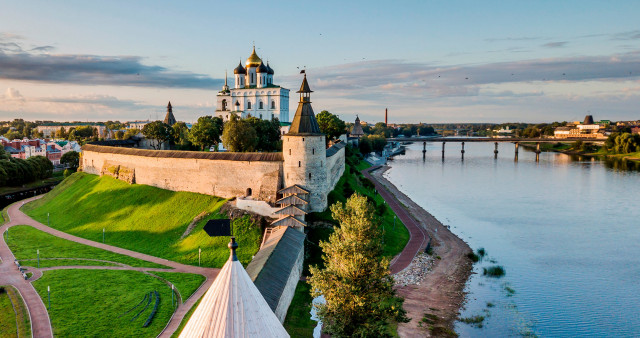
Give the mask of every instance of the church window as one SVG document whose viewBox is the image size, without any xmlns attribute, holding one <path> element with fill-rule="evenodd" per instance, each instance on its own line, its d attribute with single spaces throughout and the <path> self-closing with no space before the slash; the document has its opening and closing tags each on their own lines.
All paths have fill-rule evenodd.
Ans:
<svg viewBox="0 0 640 338">
<path fill-rule="evenodd" d="M 251 103 L 249 100 L 247 103 L 247 109 L 251 109 Z"/>
<path fill-rule="evenodd" d="M 260 115 L 260 119 L 263 119 L 263 115 L 261 113 Z"/>
<path fill-rule="evenodd" d="M 261 100 L 259 103 L 259 109 L 263 109 L 263 103 Z"/>
<path fill-rule="evenodd" d="M 301 167 L 301 161 L 298 162 L 299 167 Z"/>
<path fill-rule="evenodd" d="M 271 105 L 271 109 L 275 109 L 275 101 L 272 101 Z"/>
</svg>

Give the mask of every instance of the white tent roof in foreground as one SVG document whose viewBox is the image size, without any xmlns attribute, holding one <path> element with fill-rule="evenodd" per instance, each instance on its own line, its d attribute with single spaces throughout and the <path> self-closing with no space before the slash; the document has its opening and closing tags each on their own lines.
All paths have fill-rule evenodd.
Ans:
<svg viewBox="0 0 640 338">
<path fill-rule="evenodd" d="M 181 333 L 179 338 L 204 337 L 290 337 L 265 300 L 237 258 L 235 252 L 237 245 L 234 237 L 228 247 L 232 250 L 230 257 L 219 273 L 211 287 L 206 293 Z"/>
</svg>

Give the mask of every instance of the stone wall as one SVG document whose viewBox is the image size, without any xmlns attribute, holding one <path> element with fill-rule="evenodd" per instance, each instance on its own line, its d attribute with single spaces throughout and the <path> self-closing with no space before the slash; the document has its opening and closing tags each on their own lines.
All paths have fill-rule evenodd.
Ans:
<svg viewBox="0 0 640 338">
<path fill-rule="evenodd" d="M 135 183 L 144 184 L 175 191 L 187 191 L 217 196 L 227 198 L 250 195 L 254 198 L 270 202 L 275 202 L 276 193 L 282 186 L 282 159 L 278 160 L 279 154 L 235 156 L 239 159 L 188 158 L 192 155 L 201 157 L 208 154 L 204 154 L 196 152 L 186 152 L 156 151 L 96 146 L 92 145 L 83 147 L 82 165 L 83 171 L 92 174 L 100 175 L 104 173 L 103 168 L 125 167 L 128 171 L 126 176 L 131 180 L 135 177 Z M 226 154 L 223 158 L 234 158 L 233 154 Z M 261 160 L 241 160 L 245 159 L 264 158 Z M 182 157 L 171 157 L 175 154 Z"/>
<path fill-rule="evenodd" d="M 339 150 L 338 150 L 330 156 L 327 157 L 327 180 L 328 184 L 326 192 L 327 194 L 332 191 L 343 174 L 345 169 L 345 148 L 341 146 Z"/>
<path fill-rule="evenodd" d="M 284 289 L 277 306 L 275 311 L 274 311 L 279 320 L 283 323 L 286 317 L 287 312 L 290 305 L 294 296 L 296 287 L 299 281 L 302 274 L 303 266 L 304 254 L 304 250 L 300 250 L 298 257 L 288 278 Z"/>
</svg>

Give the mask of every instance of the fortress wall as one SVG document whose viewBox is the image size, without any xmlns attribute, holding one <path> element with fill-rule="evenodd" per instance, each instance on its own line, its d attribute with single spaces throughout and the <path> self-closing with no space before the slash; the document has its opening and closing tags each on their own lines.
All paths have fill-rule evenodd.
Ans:
<svg viewBox="0 0 640 338">
<path fill-rule="evenodd" d="M 187 191 L 229 198 L 245 195 L 249 187 L 254 198 L 271 202 L 275 202 L 276 193 L 282 186 L 282 161 L 260 161 L 224 160 L 203 158 L 161 157 L 163 153 L 148 153 L 160 156 L 154 157 L 127 154 L 128 150 L 118 150 L 122 153 L 108 152 L 110 147 L 100 147 L 92 146 L 83 149 L 82 164 L 84 172 L 101 175 L 104 165 L 110 166 L 119 165 L 133 170 L 133 182 L 175 191 Z"/>
<path fill-rule="evenodd" d="M 327 178 L 328 184 L 326 194 L 332 191 L 343 174 L 345 169 L 345 148 L 343 147 L 331 156 L 326 158 L 327 164 Z"/>
</svg>

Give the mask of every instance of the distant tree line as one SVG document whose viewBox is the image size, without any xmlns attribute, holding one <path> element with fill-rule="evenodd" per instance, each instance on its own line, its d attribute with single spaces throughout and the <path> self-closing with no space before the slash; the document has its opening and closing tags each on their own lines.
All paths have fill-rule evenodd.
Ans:
<svg viewBox="0 0 640 338">
<path fill-rule="evenodd" d="M 43 156 L 34 156 L 25 160 L 17 158 L 11 158 L 4 150 L 4 148 L 0 147 L 0 186 L 19 186 L 39 180 L 48 178 L 52 176 L 53 169 L 53 165 L 50 160 Z"/>
<path fill-rule="evenodd" d="M 606 141 L 605 140 L 604 148 L 609 152 L 620 154 L 624 154 L 636 152 L 640 152 L 640 135 L 636 134 L 626 133 L 621 133 L 615 132 L 610 134 Z"/>
</svg>

